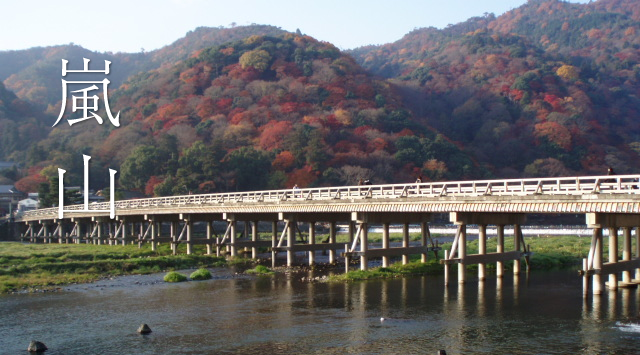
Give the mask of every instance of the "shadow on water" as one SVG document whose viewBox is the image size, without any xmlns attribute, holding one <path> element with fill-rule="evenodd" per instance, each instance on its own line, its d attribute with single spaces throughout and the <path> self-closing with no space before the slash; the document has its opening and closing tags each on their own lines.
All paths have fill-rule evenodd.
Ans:
<svg viewBox="0 0 640 355">
<path fill-rule="evenodd" d="M 32 338 L 44 342 L 49 348 L 48 354 L 400 354 L 436 354 L 439 349 L 446 349 L 448 354 L 602 354 L 638 354 L 637 344 L 640 339 L 639 298 L 638 289 L 624 289 L 597 297 L 582 298 L 581 280 L 574 271 L 534 272 L 527 276 L 497 278 L 492 274 L 482 283 L 471 278 L 466 284 L 445 286 L 441 275 L 350 283 L 326 283 L 302 281 L 322 276 L 315 271 L 279 273 L 275 276 L 241 276 L 214 270 L 214 280 L 173 284 L 157 282 L 163 275 L 131 276 L 135 282 L 120 278 L 113 281 L 70 288 L 63 292 L 47 294 L 10 295 L 0 297 L 0 333 L 0 354 L 16 354 L 24 351 Z M 135 333 L 140 323 L 148 323 L 153 332 L 145 336 Z"/>
</svg>

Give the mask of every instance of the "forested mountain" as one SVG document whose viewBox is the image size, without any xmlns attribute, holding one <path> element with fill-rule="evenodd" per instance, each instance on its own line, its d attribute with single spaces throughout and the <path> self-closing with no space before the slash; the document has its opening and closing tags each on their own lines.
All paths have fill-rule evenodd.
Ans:
<svg viewBox="0 0 640 355">
<path fill-rule="evenodd" d="M 587 4 L 573 4 L 555 0 L 533 0 L 499 17 L 489 14 L 440 30 L 432 28 L 416 29 L 395 43 L 341 52 L 332 45 L 298 33 L 290 33 L 271 26 L 248 26 L 222 29 L 199 28 L 167 47 L 149 53 L 91 53 L 78 46 L 61 46 L 0 53 L 0 78 L 20 99 L 1 87 L 0 125 L 11 125 L 22 114 L 16 103 L 27 105 L 34 128 L 15 127 L 38 137 L 30 140 L 20 135 L 19 145 L 2 145 L 1 159 L 13 159 L 30 167 L 27 178 L 31 189 L 58 167 L 66 168 L 70 181 L 80 181 L 82 169 L 81 153 L 92 155 L 92 185 L 106 186 L 105 166 L 118 169 L 121 188 L 154 195 L 275 188 L 354 184 L 361 178 L 379 183 L 412 181 L 421 174 L 424 180 L 600 174 L 610 165 L 619 173 L 637 172 L 640 167 L 640 125 L 637 121 L 640 71 L 640 2 L 626 0 L 601 0 Z M 111 111 L 121 111 L 121 128 L 89 123 L 51 127 L 60 108 L 60 59 L 64 58 L 80 67 L 83 57 L 92 59 L 92 65 L 103 68 L 103 59 L 112 60 Z M 33 106 L 49 114 L 33 114 Z M 11 118 L 2 117 L 2 112 L 11 112 Z"/>
<path fill-rule="evenodd" d="M 71 164 L 59 151 L 89 151 L 104 164 L 121 167 L 120 184 L 125 188 L 160 195 L 183 193 L 190 191 L 222 191 L 322 185 L 356 184 L 361 177 L 378 182 L 409 181 L 422 174 L 435 178 L 459 176 L 474 176 L 473 164 L 456 146 L 427 128 L 414 124 L 408 111 L 401 106 L 401 99 L 386 82 L 375 79 L 332 45 L 303 35 L 287 34 L 279 37 L 255 36 L 197 51 L 187 60 L 133 76 L 111 96 L 114 107 L 124 108 L 122 127 L 110 131 L 90 125 L 54 128 L 49 138 L 39 142 L 40 150 L 48 152 L 47 161 Z M 456 161 L 455 165 L 448 170 L 444 161 Z"/>
<path fill-rule="evenodd" d="M 457 142 L 499 176 L 540 176 L 603 172 L 603 166 L 614 166 L 618 172 L 635 172 L 639 169 L 640 129 L 637 119 L 640 103 L 638 99 L 640 71 L 638 63 L 640 43 L 638 16 L 640 5 L 638 1 L 602 0 L 585 5 L 556 1 L 532 1 L 497 18 L 489 14 L 443 30 L 421 29 L 411 32 L 397 42 L 381 46 L 359 48 L 351 53 L 363 67 L 385 78 L 403 88 L 405 104 L 414 113 L 416 121 L 433 127 Z"/>
</svg>

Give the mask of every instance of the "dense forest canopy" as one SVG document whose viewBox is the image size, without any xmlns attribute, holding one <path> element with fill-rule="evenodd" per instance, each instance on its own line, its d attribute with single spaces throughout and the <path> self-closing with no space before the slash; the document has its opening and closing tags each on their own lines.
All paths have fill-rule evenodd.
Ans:
<svg viewBox="0 0 640 355">
<path fill-rule="evenodd" d="M 604 173 L 610 165 L 620 174 L 639 171 L 640 126 L 637 122 L 640 69 L 640 2 L 627 0 L 601 0 L 587 4 L 574 4 L 556 0 L 531 0 L 527 4 L 499 16 L 488 14 L 440 30 L 432 28 L 415 29 L 397 42 L 342 52 L 331 44 L 271 26 L 258 25 L 229 28 L 198 28 L 167 47 L 149 53 L 93 53 L 74 45 L 0 52 L 0 144 L 0 160 L 17 161 L 23 168 L 20 174 L 9 172 L 19 188 L 32 191 L 53 180 L 57 166 L 66 168 L 71 183 L 82 181 L 82 154 L 92 155 L 92 186 L 107 186 L 107 166 L 119 170 L 119 188 L 150 196 L 210 192 L 353 184 L 362 178 L 378 183 L 409 182 L 420 176 L 425 180 L 558 176 Z M 65 124 L 50 128 L 60 110 L 60 59 L 67 59 L 80 65 L 83 57 L 96 62 L 112 61 L 110 102 L 113 111 L 121 111 L 121 128 L 88 121 L 71 127 Z"/>
</svg>

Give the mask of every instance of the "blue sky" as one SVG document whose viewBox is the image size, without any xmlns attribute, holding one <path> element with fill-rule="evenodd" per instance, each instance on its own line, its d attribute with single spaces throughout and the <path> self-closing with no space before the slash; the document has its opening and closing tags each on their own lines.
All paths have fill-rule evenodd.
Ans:
<svg viewBox="0 0 640 355">
<path fill-rule="evenodd" d="M 29 0 L 13 1 L 3 0 L 1 6 L 3 19 L 0 23 L 0 50 L 14 50 L 42 46 L 75 43 L 91 50 L 118 52 L 138 52 L 143 48 L 148 51 L 165 46 L 184 36 L 187 32 L 201 26 L 211 27 L 228 26 L 232 23 L 247 25 L 252 23 L 273 25 L 289 31 L 294 31 L 299 28 L 303 33 L 334 44 L 344 50 L 366 45 L 389 43 L 397 40 L 415 28 L 432 27 L 442 28 L 485 13 L 501 14 L 524 4 L 527 0 L 396 0 L 392 1 L 370 0 L 332 0 L 312 1 L 270 0 L 266 1 L 250 0 L 115 0 L 84 2 L 76 1 Z M 585 3 L 590 0 L 570 0 Z"/>
</svg>

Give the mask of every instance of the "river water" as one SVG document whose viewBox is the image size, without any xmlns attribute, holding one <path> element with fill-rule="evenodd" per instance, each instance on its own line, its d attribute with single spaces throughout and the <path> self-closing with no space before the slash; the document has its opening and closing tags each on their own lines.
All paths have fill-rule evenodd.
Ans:
<svg viewBox="0 0 640 355">
<path fill-rule="evenodd" d="M 163 275 L 133 276 L 68 287 L 54 293 L 4 295 L 0 297 L 0 354 L 25 354 L 30 340 L 38 340 L 48 345 L 47 355 L 74 354 L 403 354 L 435 354 L 443 348 L 449 355 L 462 354 L 640 354 L 639 294 L 637 289 L 626 289 L 583 300 L 580 278 L 575 271 L 537 272 L 515 278 L 509 275 L 501 281 L 490 275 L 485 282 L 479 283 L 470 275 L 465 285 L 451 284 L 445 288 L 443 276 L 430 276 L 340 284 L 302 281 L 304 277 L 319 276 L 305 272 L 280 273 L 273 277 L 247 277 L 223 269 L 213 270 L 214 280 L 168 284 L 161 282 Z M 147 323 L 153 331 L 150 335 L 140 335 L 135 332 L 141 323 Z"/>
</svg>

